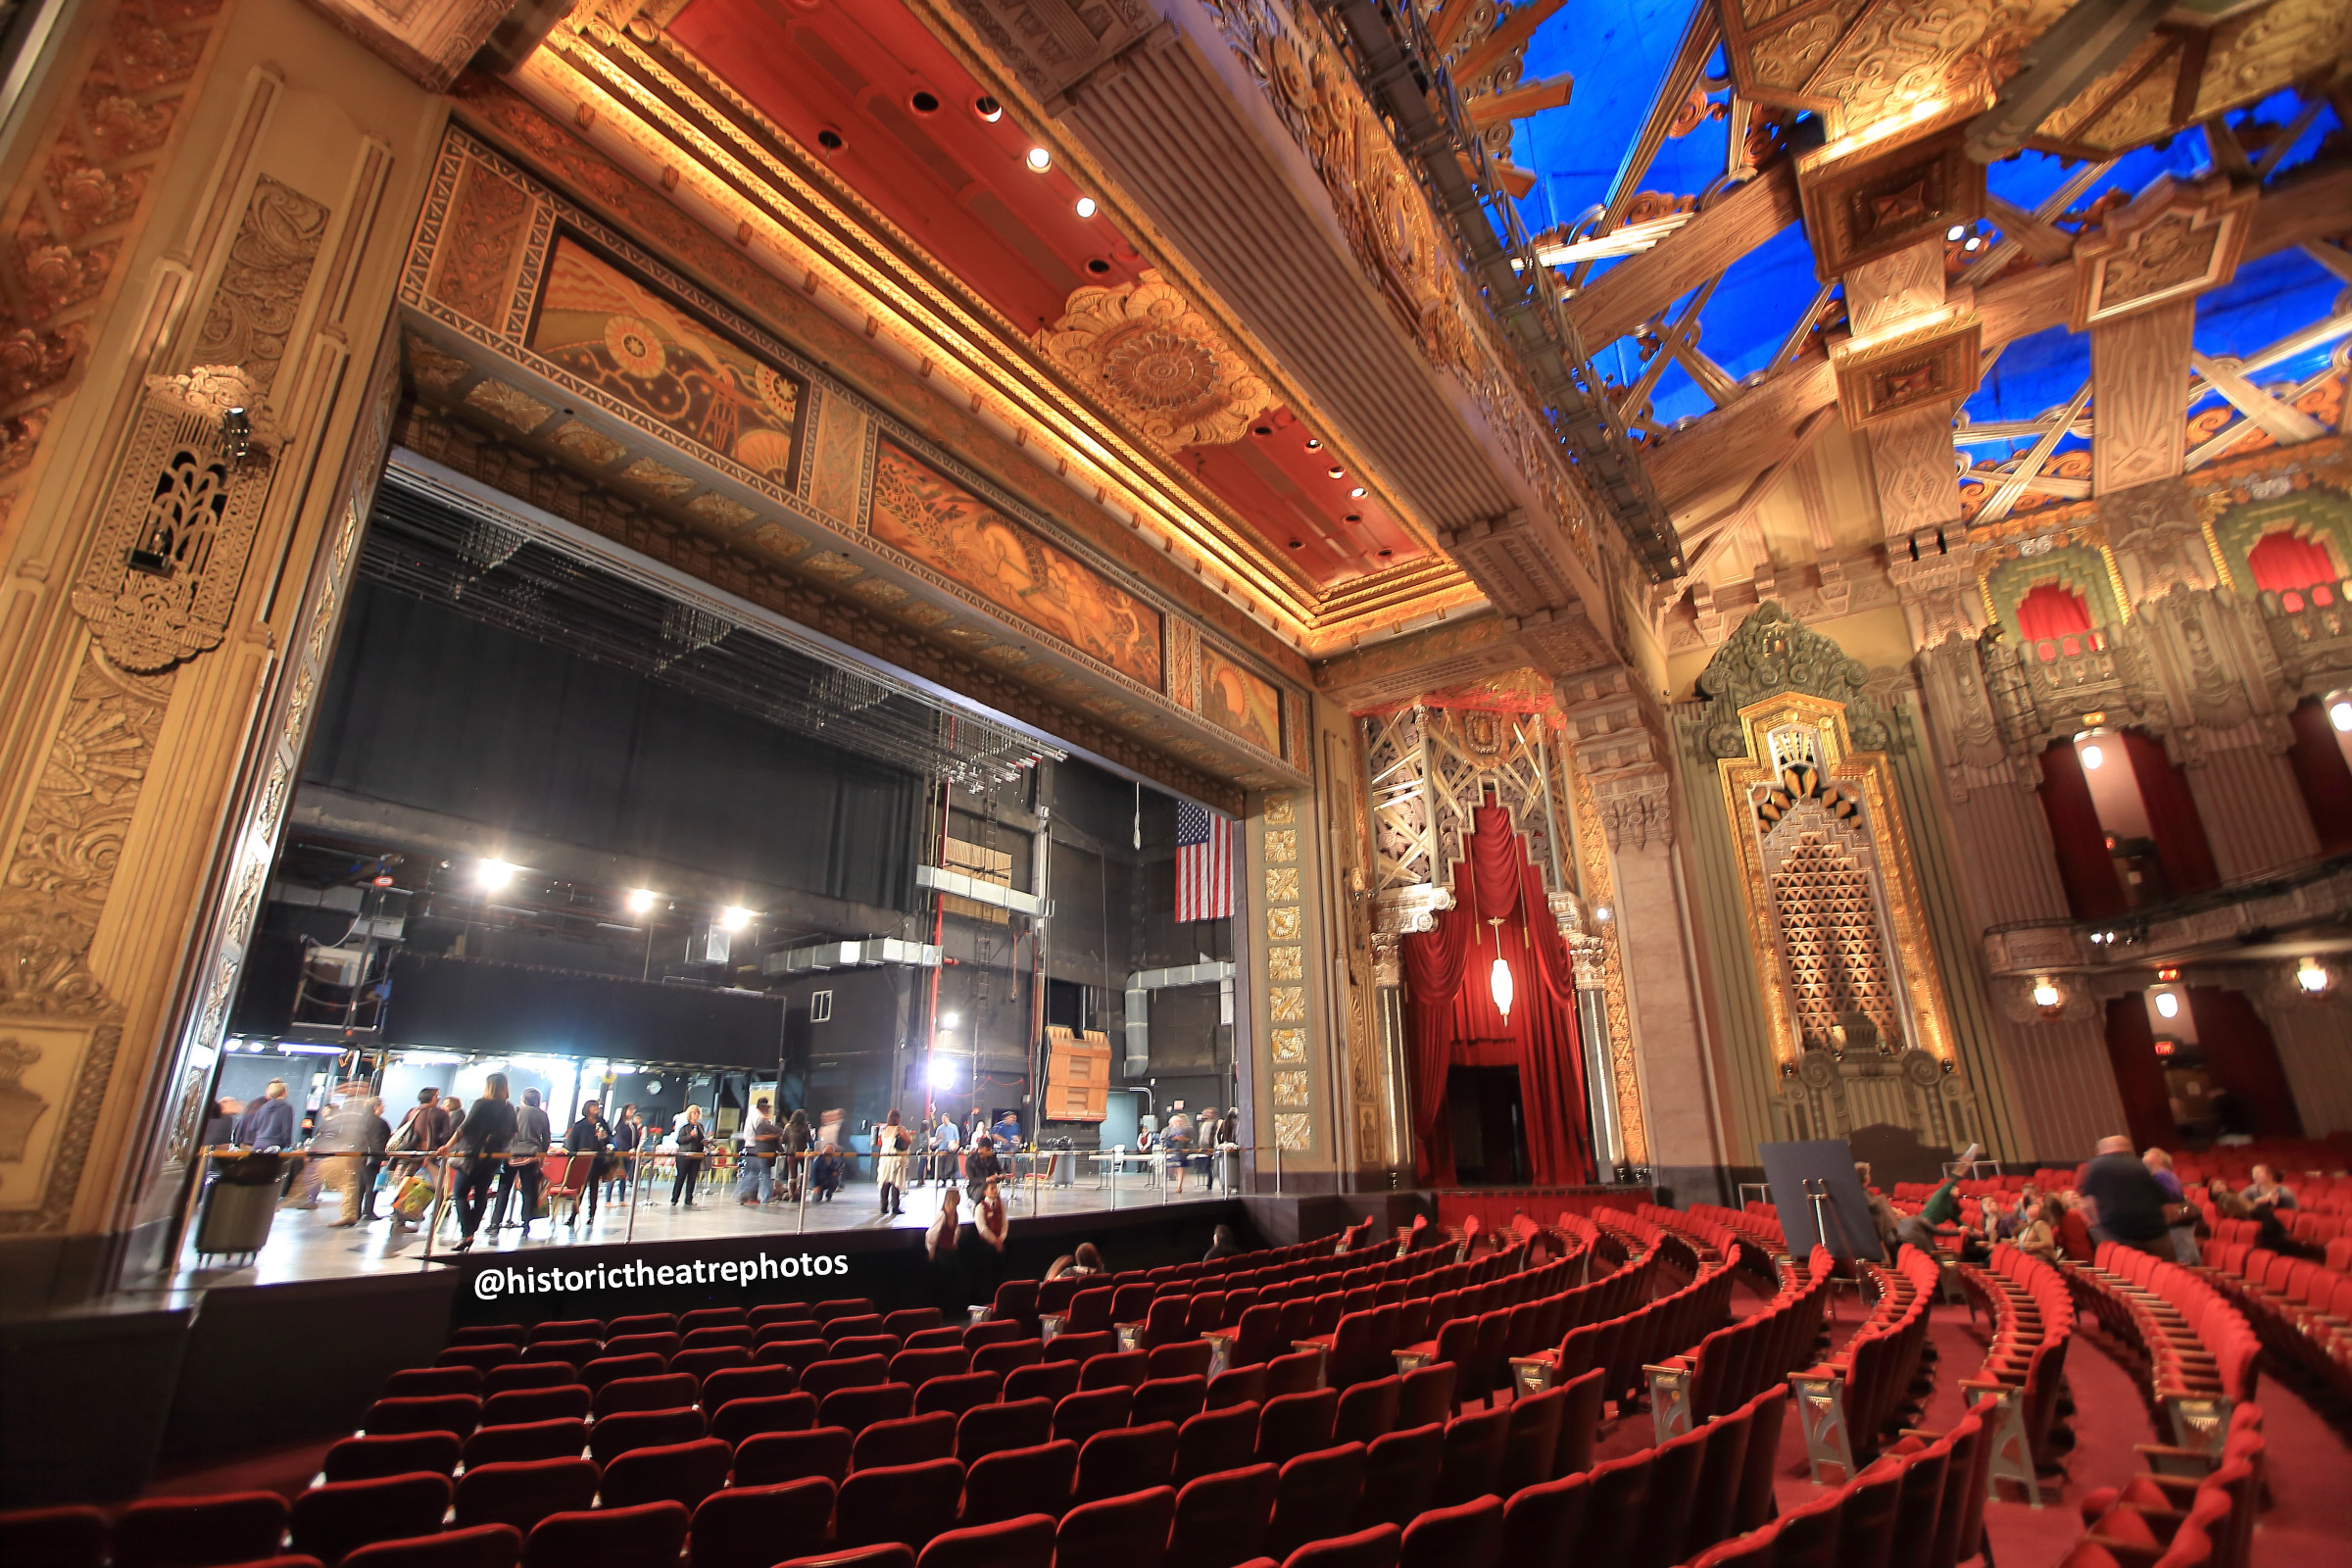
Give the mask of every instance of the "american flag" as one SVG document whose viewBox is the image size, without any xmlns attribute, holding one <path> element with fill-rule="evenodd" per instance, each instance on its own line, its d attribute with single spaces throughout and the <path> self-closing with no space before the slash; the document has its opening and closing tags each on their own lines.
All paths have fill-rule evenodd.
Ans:
<svg viewBox="0 0 2352 1568">
<path fill-rule="evenodd" d="M 1175 917 L 1178 922 L 1229 918 L 1233 912 L 1230 822 L 1224 816 L 1191 802 L 1178 803 Z"/>
</svg>

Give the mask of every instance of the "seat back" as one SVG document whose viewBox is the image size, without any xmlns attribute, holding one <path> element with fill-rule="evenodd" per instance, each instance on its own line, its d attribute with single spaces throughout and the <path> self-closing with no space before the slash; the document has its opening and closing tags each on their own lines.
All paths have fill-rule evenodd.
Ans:
<svg viewBox="0 0 2352 1568">
<path fill-rule="evenodd" d="M 877 1420 L 860 1429 L 854 1426 L 852 1471 L 920 1463 L 955 1456 L 956 1417 L 944 1411 L 926 1414 Z"/>
<path fill-rule="evenodd" d="M 1178 1491 L 1169 1545 L 1170 1557 L 1189 1568 L 1234 1568 L 1261 1554 L 1276 1500 L 1280 1473 L 1274 1465 L 1258 1464 L 1200 1477 Z"/>
<path fill-rule="evenodd" d="M 122 1568 L 196 1568 L 201 1565 L 242 1562 L 275 1555 L 289 1515 L 285 1499 L 273 1492 L 254 1491 L 182 1498 L 151 1499 L 130 1504 L 117 1519 L 112 1535 L 113 1559 Z"/>
<path fill-rule="evenodd" d="M 540 1522 L 526 1538 L 523 1568 L 666 1568 L 676 1560 L 690 1522 L 690 1512 L 676 1502 L 660 1501 L 627 1508 L 608 1508 L 555 1514 Z"/>
<path fill-rule="evenodd" d="M 1098 1432 L 1127 1425 L 1133 1399 L 1133 1391 L 1123 1386 L 1071 1394 L 1054 1405 L 1053 1437 L 1081 1443 Z"/>
<path fill-rule="evenodd" d="M 288 1534 L 292 1551 L 333 1566 L 351 1549 L 370 1543 L 430 1534 L 437 1530 L 453 1496 L 449 1479 L 438 1475 L 411 1475 L 378 1479 L 325 1484 L 299 1494 L 290 1512 Z"/>
<path fill-rule="evenodd" d="M 1366 1449 L 1364 1490 L 1355 1522 L 1359 1526 L 1382 1522 L 1397 1524 L 1399 1528 L 1432 1506 L 1445 1450 L 1445 1426 L 1441 1423 L 1433 1423 L 1393 1432 L 1375 1440 Z"/>
<path fill-rule="evenodd" d="M 916 1387 L 914 1409 L 917 1414 L 943 1411 L 960 1416 L 975 1407 L 996 1402 L 1000 1396 L 1004 1380 L 999 1373 L 967 1373 L 927 1379 Z"/>
<path fill-rule="evenodd" d="M 853 1447 L 854 1436 L 841 1428 L 813 1428 L 808 1430 L 760 1434 L 744 1439 L 735 1448 L 732 1479 L 736 1487 L 760 1487 L 780 1485 L 819 1476 L 837 1486 L 848 1476 Z"/>
<path fill-rule="evenodd" d="M 1504 1506 L 1499 1496 L 1486 1495 L 1456 1506 L 1426 1511 L 1404 1528 L 1398 1559 L 1399 1568 L 1495 1568 L 1501 1545 Z"/>
<path fill-rule="evenodd" d="M 1285 1557 L 1307 1543 L 1338 1537 L 1348 1530 L 1362 1495 L 1368 1450 L 1360 1444 L 1346 1444 L 1300 1455 L 1281 1465 L 1267 1549 Z"/>
<path fill-rule="evenodd" d="M 462 1457 L 468 1470 L 480 1465 L 497 1462 L 516 1462 L 554 1458 L 578 1458 L 589 1446 L 590 1429 L 588 1422 L 572 1418 L 512 1426 L 481 1428 L 464 1440 Z"/>
<path fill-rule="evenodd" d="M 954 1527 L 964 1481 L 964 1466 L 951 1458 L 853 1473 L 841 1489 L 835 1507 L 835 1544 L 844 1547 L 897 1542 L 919 1551 L 937 1536 Z"/>
<path fill-rule="evenodd" d="M 784 1395 L 730 1399 L 710 1414 L 709 1420 L 710 1435 L 734 1446 L 760 1434 L 810 1430 L 816 1423 L 816 1401 L 804 1392 Z"/>
<path fill-rule="evenodd" d="M 1054 1406 L 1042 1398 L 984 1405 L 964 1411 L 957 1424 L 956 1457 L 968 1466 L 988 1453 L 1042 1445 L 1053 1439 Z"/>
<path fill-rule="evenodd" d="M 1079 1461 L 1080 1446 L 1063 1440 L 987 1453 L 971 1463 L 966 1471 L 961 1519 L 966 1524 L 985 1524 L 1041 1512 L 1057 1517 L 1069 1507 Z"/>
<path fill-rule="evenodd" d="M 815 1477 L 795 1482 L 756 1487 L 731 1487 L 708 1498 L 693 1512 L 688 1568 L 770 1568 L 780 1543 L 822 1540 L 830 1522 L 837 1489 L 830 1479 Z"/>
<path fill-rule="evenodd" d="M 1165 1558 L 1174 1522 L 1177 1494 L 1172 1487 L 1161 1486 L 1078 1505 L 1062 1517 L 1054 1541 L 1054 1568 L 1158 1568 Z"/>
<path fill-rule="evenodd" d="M 662 1500 L 673 1500 L 692 1510 L 726 1484 L 733 1457 L 727 1444 L 708 1438 L 687 1443 L 635 1449 L 619 1456 L 603 1471 L 599 1501 L 604 1508 L 622 1507 Z"/>
</svg>

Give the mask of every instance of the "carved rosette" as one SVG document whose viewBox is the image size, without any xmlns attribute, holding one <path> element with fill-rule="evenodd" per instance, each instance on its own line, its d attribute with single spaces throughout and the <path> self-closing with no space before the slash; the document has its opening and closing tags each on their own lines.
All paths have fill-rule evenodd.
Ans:
<svg viewBox="0 0 2352 1568">
<path fill-rule="evenodd" d="M 1045 353 L 1085 382 L 1149 440 L 1168 451 L 1190 445 L 1222 445 L 1238 439 L 1273 400 L 1269 388 L 1184 295 L 1155 270 L 1146 270 L 1137 282 L 1109 287 L 1087 286 L 1072 292 L 1063 318 L 1040 333 Z"/>
<path fill-rule="evenodd" d="M 2237 190 L 2225 175 L 2190 184 L 2160 176 L 2140 197 L 2109 216 L 2099 231 L 2079 241 L 2073 258 L 2076 274 L 2071 326 L 2077 331 L 2174 300 L 2186 299 L 2230 281 L 2250 228 L 2259 189 L 2251 184 Z"/>
<path fill-rule="evenodd" d="M 112 662 L 127 671 L 152 674 L 219 645 L 225 634 L 269 486 L 271 427 L 253 379 L 238 367 L 202 366 L 182 375 L 150 377 L 89 554 L 71 598 Z M 241 435 L 230 427 L 240 417 L 246 426 Z"/>
</svg>

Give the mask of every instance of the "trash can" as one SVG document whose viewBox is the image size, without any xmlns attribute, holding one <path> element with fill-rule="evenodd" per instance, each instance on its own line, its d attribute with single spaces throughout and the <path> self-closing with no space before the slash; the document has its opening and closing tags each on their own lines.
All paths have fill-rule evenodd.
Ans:
<svg viewBox="0 0 2352 1568">
<path fill-rule="evenodd" d="M 283 1170 L 282 1155 L 274 1152 L 215 1153 L 210 1164 L 215 1177 L 208 1186 L 199 1219 L 195 1249 L 199 1255 L 256 1254 L 267 1242 L 273 1221 Z"/>
<path fill-rule="evenodd" d="M 1070 1138 L 1062 1138 L 1054 1141 L 1054 1146 L 1052 1185 L 1058 1187 L 1074 1187 L 1077 1162 Z"/>
</svg>

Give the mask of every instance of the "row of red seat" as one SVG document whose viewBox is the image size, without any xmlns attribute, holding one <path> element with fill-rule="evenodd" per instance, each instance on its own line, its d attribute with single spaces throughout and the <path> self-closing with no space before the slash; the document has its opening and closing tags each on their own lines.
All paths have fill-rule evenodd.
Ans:
<svg viewBox="0 0 2352 1568">
<path fill-rule="evenodd" d="M 1976 1376 L 1960 1383 L 1971 1398 L 1987 1395 L 1995 1401 L 1990 1418 L 1993 1480 L 2016 1483 L 2029 1504 L 2040 1505 L 2038 1473 L 2056 1464 L 2062 1447 L 2071 1446 L 2071 1435 L 2059 1424 L 2066 1357 L 2077 1317 L 2072 1297 L 2057 1268 L 2003 1242 L 1992 1249 L 1988 1267 L 1959 1264 L 1960 1280 L 1973 1307 L 1983 1306 L 1992 1326 L 1985 1356 Z"/>
<path fill-rule="evenodd" d="M 2060 1568 L 2120 1568 L 2121 1563 L 2153 1563 L 2165 1568 L 2247 1568 L 2251 1555 L 2251 1534 L 2263 1492 L 2264 1448 L 2260 1406 L 2245 1403 L 2234 1410 L 2220 1453 L 2208 1454 L 2158 1446 L 2139 1446 L 2137 1450 L 2149 1466 L 2122 1487 L 2097 1488 L 2084 1495 L 2080 1509 L 2088 1531 Z"/>
<path fill-rule="evenodd" d="M 1782 1385 L 1790 1373 L 1810 1363 L 1821 1333 L 1835 1260 L 1829 1250 L 1816 1246 L 1803 1272 L 1790 1263 L 1780 1264 L 1781 1289 L 1762 1310 L 1705 1335 L 1692 1351 L 1671 1357 L 1649 1368 L 1653 1415 L 1661 1441 L 1744 1403 L 1766 1388 Z"/>
<path fill-rule="evenodd" d="M 2337 1261 L 2338 1250 L 2330 1249 L 2328 1262 L 2317 1263 L 2238 1243 L 2208 1251 L 2207 1277 L 2230 1295 L 2271 1349 L 2328 1385 L 2340 1396 L 2352 1398 L 2352 1269 Z"/>
<path fill-rule="evenodd" d="M 1790 1377 L 1799 1396 L 1800 1426 L 1814 1479 L 1819 1482 L 1825 1465 L 1838 1465 L 1842 1478 L 1850 1478 L 1875 1457 L 1898 1411 L 1921 1396 L 1915 1385 L 1923 1362 L 1934 1353 L 1927 1335 L 1929 1311 L 1940 1282 L 1937 1262 L 1905 1245 L 1891 1269 L 1876 1263 L 1861 1264 L 1879 1293 L 1870 1318 L 1828 1359 Z"/>
<path fill-rule="evenodd" d="M 2219 1447 L 2231 1406 L 2254 1396 L 2260 1346 L 2245 1319 L 2206 1276 L 2117 1243 L 2101 1243 L 2091 1263 L 2071 1266 L 2065 1276 L 2078 1303 L 2088 1307 L 2112 1336 L 2138 1350 L 2148 1366 L 2147 1392 L 2152 1409 L 2168 1413 L 2177 1438 L 2185 1446 Z"/>
<path fill-rule="evenodd" d="M 1985 1423 L 1988 1407 L 1980 1403 L 1944 1434 L 1908 1433 L 1869 1466 L 1816 1499 L 1699 1556 L 1690 1568 L 1840 1568 L 1869 1563 L 1875 1568 L 1953 1568 L 1984 1548 L 1983 1516 L 1990 1444 Z"/>
</svg>

